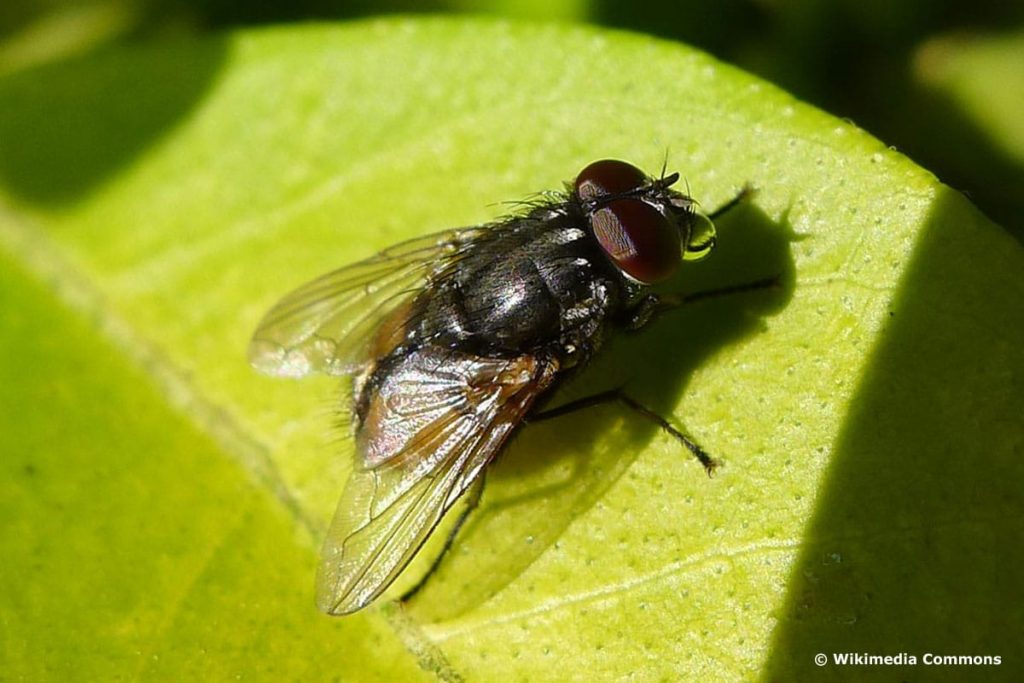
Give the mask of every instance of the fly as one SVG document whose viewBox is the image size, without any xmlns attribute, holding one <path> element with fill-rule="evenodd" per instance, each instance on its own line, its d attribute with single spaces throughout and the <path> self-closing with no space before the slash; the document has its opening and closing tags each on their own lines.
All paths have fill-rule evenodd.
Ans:
<svg viewBox="0 0 1024 683">
<path fill-rule="evenodd" d="M 603 402 L 618 401 L 661 426 L 686 446 L 710 473 L 716 464 L 692 439 L 618 389 L 545 411 L 539 409 L 564 380 L 585 366 L 612 331 L 640 328 L 661 310 L 686 300 L 654 294 L 650 288 L 674 276 L 683 262 L 704 258 L 716 244 L 713 219 L 740 201 L 747 191 L 711 215 L 701 214 L 694 199 L 673 188 L 680 175 L 648 176 L 635 166 L 619 160 L 599 160 L 586 166 L 564 192 L 542 194 L 518 214 L 487 225 L 457 229 L 410 240 L 316 279 L 286 296 L 264 316 L 248 348 L 252 365 L 264 374 L 296 378 L 315 373 L 352 377 L 356 461 L 325 539 L 317 581 L 317 605 L 329 614 L 347 614 L 367 606 L 396 579 L 454 503 L 476 483 L 521 425 Z M 760 282 L 715 292 L 742 291 L 771 284 Z"/>
</svg>

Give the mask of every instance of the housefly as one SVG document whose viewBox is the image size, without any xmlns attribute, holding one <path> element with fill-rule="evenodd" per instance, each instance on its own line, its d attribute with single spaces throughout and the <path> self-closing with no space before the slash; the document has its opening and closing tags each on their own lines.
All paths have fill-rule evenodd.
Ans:
<svg viewBox="0 0 1024 683">
<path fill-rule="evenodd" d="M 621 391 L 609 391 L 541 413 L 541 405 L 566 378 L 586 365 L 613 330 L 639 328 L 674 301 L 652 293 L 651 287 L 672 277 L 684 262 L 705 257 L 715 245 L 713 218 L 738 200 L 706 216 L 692 198 L 673 188 L 680 175 L 649 176 L 627 162 L 607 159 L 590 163 L 563 192 L 542 193 L 517 214 L 490 224 L 447 231 L 407 241 L 314 280 L 286 296 L 267 313 L 251 340 L 250 363 L 269 376 L 296 377 L 317 373 L 351 377 L 356 462 L 326 537 L 317 582 L 317 603 L 326 613 L 345 614 L 359 610 L 379 596 L 408 564 L 449 509 L 473 485 L 523 424 L 605 401 L 617 400 L 662 426 L 689 448 L 710 472 L 715 462 L 691 440 Z"/>
</svg>

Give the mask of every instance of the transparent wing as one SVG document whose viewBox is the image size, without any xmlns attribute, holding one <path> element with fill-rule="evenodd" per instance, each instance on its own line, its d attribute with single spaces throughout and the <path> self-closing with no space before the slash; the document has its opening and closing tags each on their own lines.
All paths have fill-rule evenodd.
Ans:
<svg viewBox="0 0 1024 683">
<path fill-rule="evenodd" d="M 481 233 L 482 228 L 465 228 L 430 235 L 403 242 L 364 260 L 329 273 L 302 286 L 282 299 L 266 314 L 256 329 L 249 346 L 249 362 L 258 370 L 268 375 L 298 377 L 317 372 L 334 375 L 348 374 L 358 369 L 364 361 L 369 341 L 380 322 L 406 301 L 430 276 L 448 266 L 466 244 Z"/>
<path fill-rule="evenodd" d="M 427 347 L 409 355 L 386 380 L 372 402 L 357 437 L 358 463 L 347 483 L 324 544 L 317 584 L 317 601 L 323 612 L 345 615 L 366 606 L 395 580 L 449 509 L 499 451 L 539 394 L 550 386 L 557 367 L 528 356 L 510 359 L 483 359 Z"/>
</svg>

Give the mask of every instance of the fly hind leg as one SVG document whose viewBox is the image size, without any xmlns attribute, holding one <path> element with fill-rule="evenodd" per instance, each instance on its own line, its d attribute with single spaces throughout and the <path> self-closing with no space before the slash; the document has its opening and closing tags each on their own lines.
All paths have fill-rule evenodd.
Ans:
<svg viewBox="0 0 1024 683">
<path fill-rule="evenodd" d="M 412 599 L 426 584 L 431 577 L 438 569 L 443 559 L 453 545 L 456 537 L 471 512 L 478 507 L 484 486 L 485 472 L 481 472 L 479 479 L 475 483 L 467 498 L 467 504 L 460 514 L 458 519 L 450 531 L 441 550 L 437 555 L 425 574 L 409 589 L 399 598 L 399 602 L 405 603 Z"/>
</svg>

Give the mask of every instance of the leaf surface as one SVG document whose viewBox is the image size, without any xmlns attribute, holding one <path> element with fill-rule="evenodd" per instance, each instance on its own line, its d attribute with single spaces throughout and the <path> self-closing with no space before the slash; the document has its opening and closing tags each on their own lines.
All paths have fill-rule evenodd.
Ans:
<svg viewBox="0 0 1024 683">
<path fill-rule="evenodd" d="M 0 532 L 0 590 L 11 609 L 0 627 L 5 670 L 28 680 L 82 670 L 100 678 L 240 673 L 257 678 L 502 678 L 799 679 L 843 670 L 814 667 L 815 652 L 1011 653 L 1024 618 L 1017 564 L 1024 508 L 1021 490 L 1024 253 L 1018 243 L 926 172 L 854 127 L 684 46 L 611 31 L 469 20 L 398 20 L 233 33 L 220 39 L 120 50 L 0 81 L 0 246 L 3 256 L 3 513 L 18 522 Z M 245 363 L 247 338 L 262 313 L 287 289 L 415 234 L 486 221 L 510 210 L 499 203 L 558 187 L 586 163 L 604 156 L 681 173 L 694 197 L 711 210 L 751 182 L 757 197 L 720 221 L 718 252 L 685 270 L 676 286 L 691 292 L 780 274 L 778 290 L 696 303 L 610 345 L 596 365 L 567 389 L 566 398 L 618 385 L 689 432 L 725 464 L 713 480 L 672 440 L 611 405 L 526 429 L 492 470 L 483 500 L 439 571 L 404 612 L 386 605 L 337 621 L 312 612 L 314 552 L 351 463 L 334 380 L 291 382 L 257 376 Z"/>
</svg>

